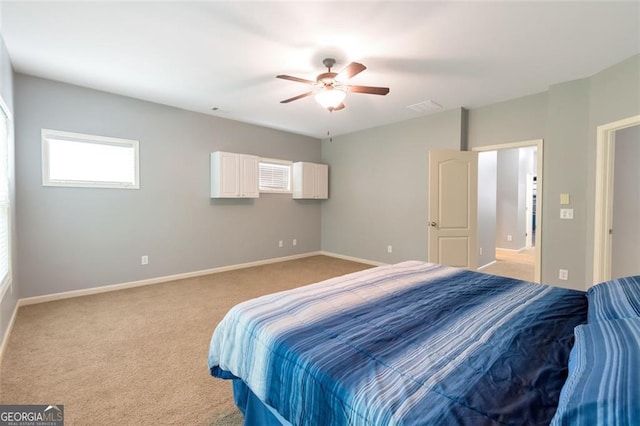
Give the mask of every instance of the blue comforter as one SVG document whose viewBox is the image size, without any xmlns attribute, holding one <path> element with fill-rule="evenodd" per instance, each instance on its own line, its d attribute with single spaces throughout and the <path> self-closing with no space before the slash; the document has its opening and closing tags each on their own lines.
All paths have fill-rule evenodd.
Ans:
<svg viewBox="0 0 640 426">
<path fill-rule="evenodd" d="M 209 366 L 212 375 L 223 378 L 240 378 L 262 402 L 296 425 L 548 424 L 556 409 L 561 388 L 566 378 L 569 353 L 573 343 L 573 328 L 586 321 L 587 303 L 584 293 L 420 262 L 411 261 L 359 272 L 312 285 L 251 300 L 233 308 L 214 331 L 210 347 Z"/>
</svg>

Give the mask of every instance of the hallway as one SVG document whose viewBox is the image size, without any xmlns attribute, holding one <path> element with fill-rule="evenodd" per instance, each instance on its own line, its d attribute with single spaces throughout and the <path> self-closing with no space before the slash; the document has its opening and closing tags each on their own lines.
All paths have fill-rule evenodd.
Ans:
<svg viewBox="0 0 640 426">
<path fill-rule="evenodd" d="M 535 277 L 535 248 L 532 247 L 519 252 L 501 249 L 496 249 L 496 262 L 480 270 L 480 272 L 519 279 L 533 282 Z"/>
</svg>

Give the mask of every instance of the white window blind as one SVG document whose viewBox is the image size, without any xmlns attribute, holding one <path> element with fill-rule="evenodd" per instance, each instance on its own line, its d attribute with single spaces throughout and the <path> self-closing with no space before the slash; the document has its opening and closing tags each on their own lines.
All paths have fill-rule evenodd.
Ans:
<svg viewBox="0 0 640 426">
<path fill-rule="evenodd" d="M 43 186 L 65 186 L 139 189 L 138 155 L 138 141 L 123 139 L 89 135 L 42 129 L 43 181 Z"/>
<path fill-rule="evenodd" d="M 8 118 L 2 107 L 0 107 L 0 296 L 8 286 L 11 281 L 10 254 L 11 241 L 10 234 L 10 207 L 9 186 L 8 163 L 9 127 Z"/>
<path fill-rule="evenodd" d="M 259 163 L 259 188 L 260 192 L 268 192 L 291 193 L 291 172 L 292 164 L 290 161 L 269 159 L 261 159 Z"/>
</svg>

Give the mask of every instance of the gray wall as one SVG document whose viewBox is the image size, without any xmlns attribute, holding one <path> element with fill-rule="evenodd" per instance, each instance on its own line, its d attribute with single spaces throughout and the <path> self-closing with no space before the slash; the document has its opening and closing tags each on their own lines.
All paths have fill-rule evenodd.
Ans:
<svg viewBox="0 0 640 426">
<path fill-rule="evenodd" d="M 636 275 L 640 275 L 640 214 L 640 169 L 638 165 L 640 161 L 640 125 L 616 131 L 615 138 L 614 191 L 613 202 L 613 227 L 614 231 L 612 242 L 612 278 Z"/>
<path fill-rule="evenodd" d="M 468 111 L 468 140 L 469 148 L 524 141 L 544 138 L 547 115 L 547 104 L 548 92 L 541 93 L 494 104 Z"/>
<path fill-rule="evenodd" d="M 520 217 L 524 215 L 520 208 L 519 198 L 520 194 L 519 175 L 520 177 L 520 148 L 506 149 L 497 151 L 497 183 L 496 238 L 495 247 L 511 250 L 517 250 L 525 246 L 524 226 L 520 227 Z M 512 235 L 512 240 L 508 241 L 508 235 Z"/>
<path fill-rule="evenodd" d="M 213 200 L 209 198 L 209 155 L 211 151 L 222 150 L 283 159 L 317 162 L 321 161 L 321 145 L 319 140 L 70 85 L 18 74 L 15 81 L 17 159 L 16 172 L 19 219 L 18 271 L 21 278 L 21 298 L 127 282 L 315 251 L 320 250 L 320 201 L 297 201 L 284 194 L 263 194 L 255 200 Z M 41 183 L 41 128 L 140 140 L 141 190 L 132 190 L 43 187 Z M 149 255 L 149 265 L 140 266 L 141 255 Z M 278 249 L 278 240 L 285 241 L 285 247 Z M 297 238 L 297 247 L 292 246 L 292 238 Z"/>
<path fill-rule="evenodd" d="M 591 193 L 587 193 L 585 183 L 588 174 L 586 149 L 588 142 L 588 125 L 589 81 L 585 79 L 554 86 L 549 90 L 547 129 L 544 145 L 543 173 L 544 183 L 544 210 L 542 214 L 542 282 L 553 283 L 560 286 L 585 289 L 586 281 L 584 270 L 586 227 L 586 198 L 595 196 Z M 560 193 L 569 193 L 571 203 L 566 207 L 574 209 L 574 220 L 560 219 Z M 559 269 L 567 269 L 569 273 L 569 281 L 558 280 Z"/>
<path fill-rule="evenodd" d="M 11 234 L 12 241 L 11 256 L 13 281 L 11 286 L 6 292 L 0 301 L 0 343 L 3 342 L 10 320 L 16 307 L 19 293 L 16 246 L 17 235 L 16 228 L 16 212 L 14 175 L 15 155 L 12 131 L 10 128 L 9 153 L 9 167 L 10 191 L 12 227 Z M 14 111 L 13 104 L 13 72 L 10 60 L 2 37 L 0 35 L 0 95 L 7 106 L 11 115 Z M 8 124 L 12 127 L 12 122 Z"/>
<path fill-rule="evenodd" d="M 538 228 L 542 249 L 542 282 L 570 288 L 585 290 L 592 283 L 595 176 L 596 126 L 640 114 L 640 55 L 636 55 L 589 78 L 551 86 L 547 92 L 475 109 L 469 111 L 469 131 L 468 140 L 469 148 L 534 139 L 544 139 L 543 179 L 544 183 L 544 210 L 542 214 L 542 229 Z M 571 200 L 569 207 L 574 209 L 574 220 L 560 220 L 559 215 L 559 197 L 561 193 L 569 193 Z M 558 280 L 559 268 L 569 269 L 569 281 Z"/>
<path fill-rule="evenodd" d="M 491 263 L 496 260 L 495 253 L 496 239 L 497 173 L 497 151 L 479 152 L 478 165 L 478 245 L 482 252 L 479 256 L 478 263 L 480 267 Z"/>
<path fill-rule="evenodd" d="M 463 110 L 457 109 L 322 141 L 322 156 L 317 140 L 35 78 L 20 75 L 16 78 L 17 154 L 19 260 L 20 296 L 24 297 L 130 281 L 318 250 L 384 262 L 427 258 L 427 152 L 432 149 L 459 149 L 464 138 Z M 468 111 L 468 148 L 541 138 L 545 140 L 544 171 L 544 204 L 542 238 L 542 282 L 585 290 L 591 278 L 593 243 L 593 207 L 596 126 L 640 113 L 640 54 L 591 77 L 553 86 L 541 93 Z M 42 188 L 40 180 L 40 131 L 42 127 L 141 140 L 141 191 Z M 208 198 L 208 153 L 219 149 L 294 160 L 323 161 L 330 165 L 330 200 L 298 202 L 276 195 L 264 195 L 256 201 L 213 201 Z M 576 220 L 559 221 L 559 193 L 570 192 Z M 558 268 L 570 269 L 569 282 L 557 280 Z M 144 268 L 138 264 L 141 254 L 150 255 L 150 264 Z M 278 239 L 286 240 L 286 248 L 277 249 Z M 294 237 L 300 242 L 294 250 L 289 241 Z M 393 245 L 393 253 L 387 253 L 387 245 Z"/>
<path fill-rule="evenodd" d="M 333 142 L 324 139 L 322 146 L 322 157 L 330 166 L 330 199 L 324 202 L 322 208 L 322 249 L 329 252 L 376 261 L 391 263 L 409 259 L 427 260 L 427 217 L 428 151 L 439 149 L 460 150 L 462 109 L 454 109 L 390 125 L 383 126 L 333 138 Z M 393 253 L 387 253 L 387 245 L 393 246 Z"/>
<path fill-rule="evenodd" d="M 537 233 L 542 251 L 542 283 L 586 290 L 592 281 L 593 256 L 593 226 L 595 182 L 595 134 L 596 126 L 640 114 L 640 55 L 636 55 L 589 78 L 553 85 L 545 92 L 507 101 L 468 111 L 466 147 L 470 148 L 544 138 L 543 179 L 544 211 L 537 211 L 538 224 L 542 221 Z M 333 142 L 322 141 L 323 159 L 331 165 L 332 198 L 323 205 L 322 224 L 322 248 L 327 251 L 384 262 L 392 262 L 410 258 L 427 259 L 426 204 L 426 152 L 433 149 L 457 149 L 458 130 L 463 131 L 465 125 L 446 121 L 448 111 L 419 119 L 363 131 L 335 138 Z M 574 214 L 574 220 L 560 220 L 559 215 L 559 197 L 561 193 L 569 193 Z M 569 281 L 558 280 L 559 268 L 569 269 Z M 394 254 L 386 254 L 386 245 L 394 245 Z M 449 139 L 437 136 L 437 132 L 449 134 Z"/>
<path fill-rule="evenodd" d="M 595 212 L 595 178 L 596 152 L 596 131 L 598 126 L 614 122 L 626 118 L 640 114 L 640 54 L 606 69 L 589 79 L 590 100 L 589 105 L 589 118 L 587 151 L 587 167 L 590 172 L 585 178 L 587 194 L 589 195 L 586 200 L 586 243 L 585 274 L 588 283 L 593 283 L 593 267 Z"/>
</svg>

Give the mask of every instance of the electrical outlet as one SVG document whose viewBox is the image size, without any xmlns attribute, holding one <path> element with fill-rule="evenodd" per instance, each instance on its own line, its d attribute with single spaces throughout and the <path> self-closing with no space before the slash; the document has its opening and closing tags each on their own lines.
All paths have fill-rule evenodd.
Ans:
<svg viewBox="0 0 640 426">
<path fill-rule="evenodd" d="M 279 247 L 283 247 L 283 242 L 281 239 L 279 242 Z"/>
<path fill-rule="evenodd" d="M 393 249 L 391 245 L 388 245 L 387 247 L 387 251 L 388 253 L 392 253 L 393 251 Z"/>
<path fill-rule="evenodd" d="M 513 238 L 512 235 L 507 235 L 507 241 L 511 242 Z"/>
<path fill-rule="evenodd" d="M 141 265 L 147 265 L 149 262 L 149 257 L 147 255 L 143 255 L 141 258 Z"/>
<path fill-rule="evenodd" d="M 297 244 L 297 239 L 293 239 L 292 244 L 294 246 L 298 245 Z"/>
<path fill-rule="evenodd" d="M 479 255 L 482 255 L 483 253 L 483 249 L 481 246 L 479 249 Z"/>
<path fill-rule="evenodd" d="M 559 272 L 559 279 L 562 280 L 568 280 L 568 270 L 564 269 L 560 269 Z"/>
</svg>

